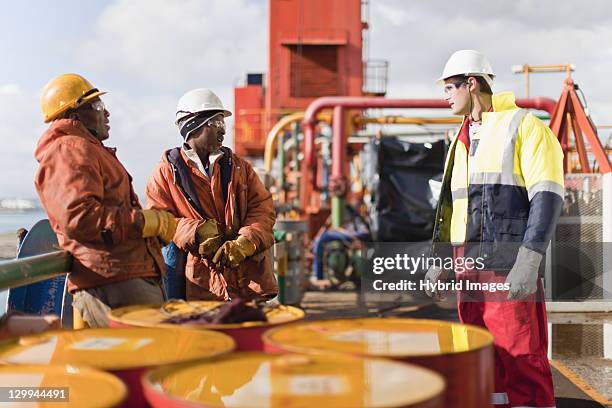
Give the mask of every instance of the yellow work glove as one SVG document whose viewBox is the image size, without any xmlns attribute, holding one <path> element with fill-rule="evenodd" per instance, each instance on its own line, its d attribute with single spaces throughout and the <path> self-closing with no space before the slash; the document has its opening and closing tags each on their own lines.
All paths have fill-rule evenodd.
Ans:
<svg viewBox="0 0 612 408">
<path fill-rule="evenodd" d="M 173 240 L 176 229 L 176 222 L 175 218 L 171 213 L 161 210 L 150 209 L 146 210 L 142 210 L 141 212 L 144 218 L 144 224 L 142 234 L 143 238 L 152 237 L 158 236 L 157 237 L 166 244 Z"/>
<path fill-rule="evenodd" d="M 219 266 L 227 266 L 231 268 L 235 268 L 248 257 L 254 254 L 256 250 L 256 246 L 244 236 L 239 236 L 236 240 L 228 241 L 223 244 L 216 252 L 212 261 Z"/>
<path fill-rule="evenodd" d="M 196 230 L 196 239 L 199 245 L 198 250 L 199 253 L 202 257 L 210 259 L 216 252 L 223 243 L 223 236 L 219 232 L 218 222 L 214 219 L 208 219 L 201 224 Z"/>
</svg>

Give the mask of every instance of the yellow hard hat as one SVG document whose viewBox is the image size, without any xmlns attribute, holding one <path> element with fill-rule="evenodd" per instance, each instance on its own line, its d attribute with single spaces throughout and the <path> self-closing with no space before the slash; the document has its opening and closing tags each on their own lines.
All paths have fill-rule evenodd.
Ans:
<svg viewBox="0 0 612 408">
<path fill-rule="evenodd" d="M 68 73 L 70 74 L 63 74 L 51 80 L 43 89 L 41 99 L 41 104 L 44 122 L 47 123 L 55 119 L 68 110 L 76 108 L 85 102 L 94 98 L 105 94 L 107 92 L 101 92 L 83 77 L 77 74 Z"/>
</svg>

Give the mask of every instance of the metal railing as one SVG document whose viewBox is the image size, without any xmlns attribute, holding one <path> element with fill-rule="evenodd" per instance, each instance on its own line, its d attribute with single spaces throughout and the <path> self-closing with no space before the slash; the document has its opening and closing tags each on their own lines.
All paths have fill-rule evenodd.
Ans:
<svg viewBox="0 0 612 408">
<path fill-rule="evenodd" d="M 388 61 L 384 60 L 369 60 L 363 62 L 363 85 L 362 90 L 364 95 L 375 96 L 383 96 L 387 94 L 388 72 Z"/>
</svg>

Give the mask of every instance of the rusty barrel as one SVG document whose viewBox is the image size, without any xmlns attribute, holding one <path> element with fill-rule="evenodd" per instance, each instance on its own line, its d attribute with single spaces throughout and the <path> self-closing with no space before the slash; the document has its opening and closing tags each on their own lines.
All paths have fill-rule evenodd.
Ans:
<svg viewBox="0 0 612 408">
<path fill-rule="evenodd" d="M 146 407 L 146 402 L 142 393 L 141 377 L 145 369 L 162 365 L 207 358 L 230 352 L 234 349 L 235 343 L 230 337 L 213 331 L 176 329 L 136 328 L 106 329 L 89 329 L 74 331 L 52 331 L 41 334 L 21 337 L 0 345 L 0 362 L 9 364 L 66 365 L 83 366 L 107 371 L 119 377 L 127 385 L 128 395 L 122 407 Z"/>
<path fill-rule="evenodd" d="M 494 367 L 493 338 L 489 331 L 473 326 L 434 320 L 387 318 L 361 318 L 321 321 L 303 322 L 268 331 L 263 337 L 265 350 L 269 352 L 324 353 L 342 353 L 356 356 L 389 358 L 419 365 L 433 370 L 441 374 L 446 380 L 446 402 L 444 406 L 457 408 L 490 407 L 494 383 Z"/>
<path fill-rule="evenodd" d="M 306 355 L 292 354 L 276 355 L 259 352 L 238 352 L 203 361 L 163 367 L 147 372 L 143 378 L 143 387 L 147 399 L 153 408 L 220 407 L 317 407 L 386 407 L 439 408 L 443 407 L 444 380 L 437 373 L 420 367 L 382 359 L 359 358 L 339 355 Z"/>
<path fill-rule="evenodd" d="M 141 305 L 124 307 L 112 310 L 110 315 L 111 327 L 126 327 L 131 326 L 172 328 L 181 327 L 193 329 L 202 329 L 218 331 L 232 337 L 236 343 L 236 349 L 240 351 L 259 351 L 263 350 L 262 334 L 270 328 L 304 319 L 304 312 L 299 308 L 281 305 L 270 309 L 266 311 L 267 322 L 250 322 L 227 324 L 217 324 L 187 323 L 179 325 L 163 322 L 171 317 L 184 316 L 205 311 L 218 307 L 224 303 L 215 301 L 168 302 L 163 308 L 158 305 Z"/>
</svg>

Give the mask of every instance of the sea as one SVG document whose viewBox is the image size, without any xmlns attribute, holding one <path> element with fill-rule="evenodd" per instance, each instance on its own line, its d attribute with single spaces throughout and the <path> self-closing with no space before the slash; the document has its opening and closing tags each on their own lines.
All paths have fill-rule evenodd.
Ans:
<svg viewBox="0 0 612 408">
<path fill-rule="evenodd" d="M 46 213 L 42 210 L 0 210 L 0 234 L 5 234 L 15 232 L 20 228 L 30 229 L 37 221 L 47 218 Z"/>
</svg>

